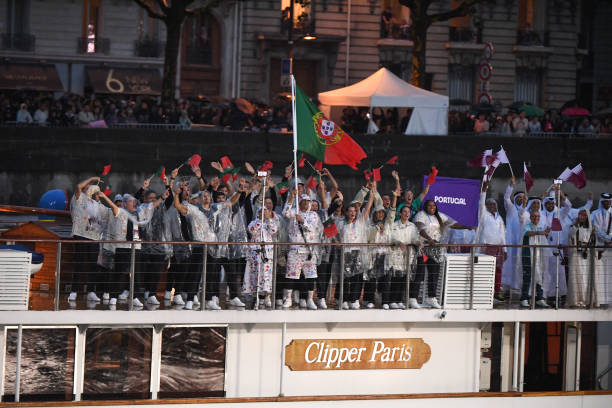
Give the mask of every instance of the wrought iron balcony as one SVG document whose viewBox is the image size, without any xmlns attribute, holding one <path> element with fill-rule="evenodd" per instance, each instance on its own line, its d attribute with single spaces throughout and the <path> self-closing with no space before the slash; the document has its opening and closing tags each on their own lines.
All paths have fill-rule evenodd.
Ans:
<svg viewBox="0 0 612 408">
<path fill-rule="evenodd" d="M 77 37 L 77 53 L 82 54 L 105 54 L 105 55 L 110 53 L 110 39 L 106 38 L 98 37 L 93 38 L 85 37 Z"/>
<path fill-rule="evenodd" d="M 547 47 L 549 44 L 549 31 L 539 31 L 528 29 L 522 29 L 517 31 L 516 45 L 523 46 L 543 46 Z"/>
<path fill-rule="evenodd" d="M 35 36 L 31 34 L 13 33 L 2 33 L 2 50 L 11 50 L 24 51 L 29 52 L 34 51 L 35 45 Z"/>
</svg>

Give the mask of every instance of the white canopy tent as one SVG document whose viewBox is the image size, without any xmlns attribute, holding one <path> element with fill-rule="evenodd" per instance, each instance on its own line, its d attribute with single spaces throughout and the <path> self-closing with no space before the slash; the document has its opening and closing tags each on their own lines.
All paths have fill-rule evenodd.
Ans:
<svg viewBox="0 0 612 408">
<path fill-rule="evenodd" d="M 355 84 L 342 88 L 317 94 L 321 104 L 331 106 L 354 106 L 381 107 L 414 107 L 405 135 L 446 135 L 448 131 L 447 120 L 449 101 L 447 96 L 439 95 L 411 85 L 401 79 L 385 68 L 381 68 L 369 77 Z"/>
</svg>

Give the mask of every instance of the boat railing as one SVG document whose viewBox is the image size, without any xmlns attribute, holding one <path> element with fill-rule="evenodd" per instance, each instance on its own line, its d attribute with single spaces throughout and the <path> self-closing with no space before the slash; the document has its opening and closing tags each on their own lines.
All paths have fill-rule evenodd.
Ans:
<svg viewBox="0 0 612 408">
<path fill-rule="evenodd" d="M 319 309 L 327 307 L 341 309 L 383 308 L 436 307 L 473 310 L 499 308 L 517 309 L 554 308 L 596 308 L 610 303 L 612 252 L 607 247 L 589 246 L 545 245 L 541 246 L 464 244 L 411 245 L 374 243 L 311 243 L 307 245 L 288 242 L 105 241 L 42 239 L 1 239 L 0 244 L 21 244 L 45 255 L 44 267 L 30 278 L 29 302 L 23 310 L 50 310 L 83 309 L 112 310 L 223 309 Z"/>
</svg>

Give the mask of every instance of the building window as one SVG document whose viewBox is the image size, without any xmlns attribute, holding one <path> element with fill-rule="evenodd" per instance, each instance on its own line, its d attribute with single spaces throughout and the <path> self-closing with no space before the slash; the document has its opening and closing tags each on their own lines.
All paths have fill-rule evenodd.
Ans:
<svg viewBox="0 0 612 408">
<path fill-rule="evenodd" d="M 519 0 L 518 16 L 517 23 L 517 44 L 527 46 L 548 46 L 548 33 L 546 30 L 546 12 L 544 0 Z"/>
<path fill-rule="evenodd" d="M 473 66 L 466 66 L 457 64 L 453 64 L 449 66 L 448 82 L 449 100 L 457 102 L 461 100 L 462 104 L 466 101 L 468 104 L 472 103 L 474 99 L 475 77 L 475 70 Z"/>
<path fill-rule="evenodd" d="M 539 70 L 517 69 L 515 80 L 515 101 L 520 102 L 527 102 L 539 106 L 540 102 L 541 84 L 541 73 Z"/>
<path fill-rule="evenodd" d="M 7 0 L 6 15 L 6 28 L 2 34 L 2 49 L 10 49 L 24 51 L 34 51 L 34 36 L 29 33 L 30 0 Z"/>
<path fill-rule="evenodd" d="M 382 11 L 380 23 L 380 37 L 383 38 L 406 39 L 410 39 L 410 35 L 409 30 L 411 21 L 410 20 L 410 9 L 401 5 L 398 0 L 383 0 L 382 5 Z"/>
<path fill-rule="evenodd" d="M 220 25 L 214 17 L 209 14 L 198 13 L 185 20 L 182 41 L 186 64 L 209 65 L 213 65 L 218 66 L 220 62 L 221 31 Z"/>
<path fill-rule="evenodd" d="M 314 8 L 312 4 L 314 0 L 281 0 L 281 32 L 286 33 L 291 25 L 290 21 L 291 19 L 291 5 L 293 2 L 293 30 L 299 34 L 312 34 L 314 31 L 314 23 L 313 12 Z"/>
<path fill-rule="evenodd" d="M 148 57 L 159 58 L 163 53 L 163 44 L 159 39 L 159 20 L 151 17 L 140 7 L 139 14 L 139 18 L 137 30 L 138 34 L 138 38 L 135 42 L 135 55 L 139 57 Z"/>
<path fill-rule="evenodd" d="M 80 53 L 98 53 L 102 52 L 106 53 L 104 41 L 101 37 L 102 31 L 103 12 L 102 11 L 102 0 L 83 0 L 83 12 L 82 31 L 79 43 Z"/>
</svg>

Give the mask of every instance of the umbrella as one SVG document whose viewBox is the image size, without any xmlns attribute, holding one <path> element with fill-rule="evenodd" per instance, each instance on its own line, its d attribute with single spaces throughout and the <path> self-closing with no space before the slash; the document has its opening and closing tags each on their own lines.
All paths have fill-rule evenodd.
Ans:
<svg viewBox="0 0 612 408">
<path fill-rule="evenodd" d="M 572 108 L 567 108 L 561 112 L 563 115 L 572 116 L 588 116 L 591 114 L 590 113 L 587 109 L 579 107 L 570 107 Z"/>
<path fill-rule="evenodd" d="M 519 111 L 519 108 L 526 105 L 532 105 L 532 103 L 525 101 L 516 101 L 511 104 L 507 106 L 507 110 L 508 109 L 512 111 Z"/>
<path fill-rule="evenodd" d="M 543 116 L 545 112 L 544 111 L 544 110 L 536 106 L 532 105 L 523 105 L 519 107 L 518 106 L 518 111 L 521 112 L 525 112 L 526 116 L 530 117 L 539 116 Z"/>
<path fill-rule="evenodd" d="M 246 114 L 251 115 L 255 112 L 255 107 L 247 100 L 243 98 L 237 98 L 234 102 L 239 110 Z"/>
<path fill-rule="evenodd" d="M 456 99 L 451 99 L 449 102 L 450 105 L 456 105 L 454 106 L 461 105 L 470 105 L 471 103 L 472 102 L 462 99 L 458 99 L 454 98 Z"/>
<path fill-rule="evenodd" d="M 471 110 L 475 113 L 490 113 L 495 112 L 497 111 L 496 106 L 489 104 L 480 103 L 472 105 Z"/>
</svg>

